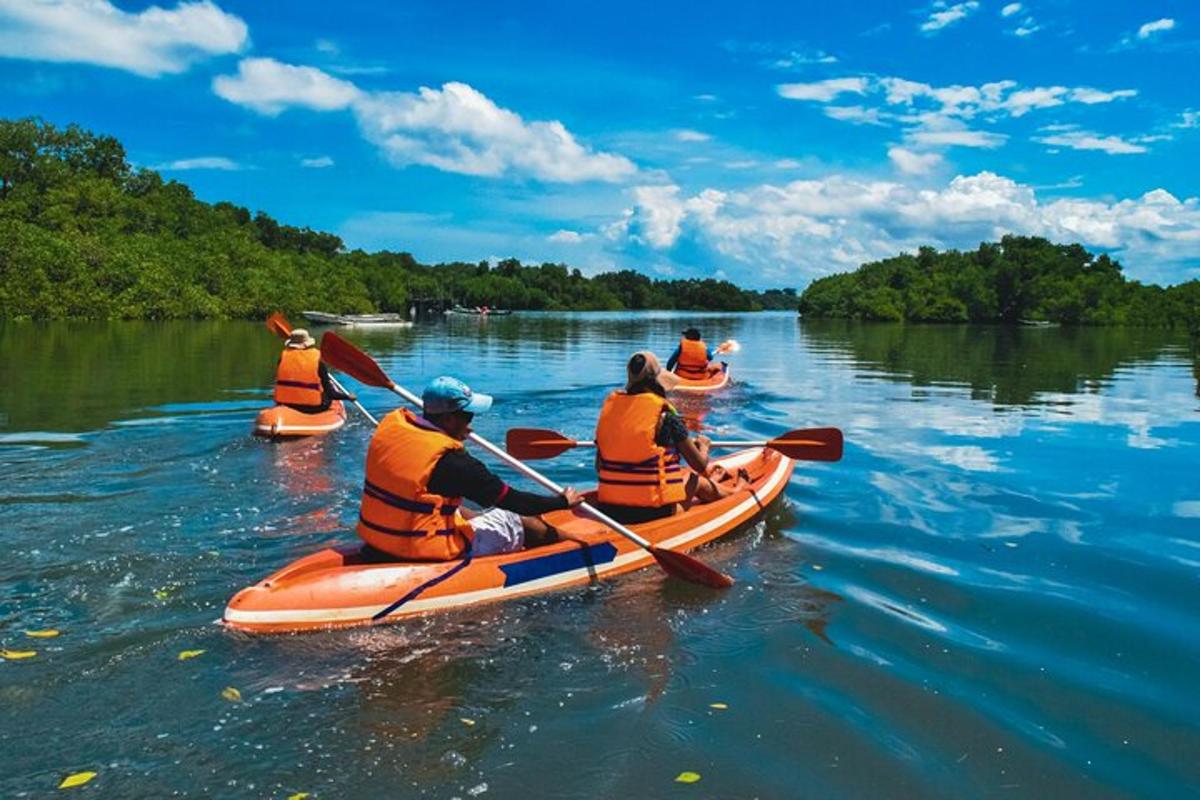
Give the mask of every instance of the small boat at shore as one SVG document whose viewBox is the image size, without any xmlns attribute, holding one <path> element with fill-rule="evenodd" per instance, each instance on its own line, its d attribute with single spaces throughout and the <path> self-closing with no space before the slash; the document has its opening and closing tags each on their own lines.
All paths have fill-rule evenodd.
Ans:
<svg viewBox="0 0 1200 800">
<path fill-rule="evenodd" d="M 412 616 L 583 585 L 654 564 L 654 556 L 575 508 L 547 513 L 543 518 L 558 529 L 565 539 L 547 546 L 510 553 L 445 562 L 400 562 L 364 548 L 361 543 L 321 550 L 298 560 L 231 598 L 222 620 L 228 627 L 249 633 L 287 633 L 394 622 Z M 714 502 L 695 506 L 668 518 L 628 526 L 658 548 L 685 552 L 735 531 L 759 516 L 786 486 L 796 462 L 770 448 L 749 448 L 715 460 L 731 476 L 744 469 L 751 486 Z"/>
<path fill-rule="evenodd" d="M 256 436 L 273 439 L 322 435 L 341 428 L 346 423 L 346 413 L 343 403 L 339 400 L 333 402 L 326 411 L 315 413 L 307 413 L 282 405 L 278 405 L 264 409 L 258 413 L 253 431 Z"/>
<path fill-rule="evenodd" d="M 400 314 L 394 313 L 343 315 L 314 311 L 303 311 L 302 315 L 310 321 L 317 324 L 342 326 L 381 327 L 409 327 L 413 325 L 412 321 L 404 319 Z"/>
<path fill-rule="evenodd" d="M 729 365 L 722 361 L 720 369 L 709 374 L 706 378 L 698 379 L 680 378 L 678 384 L 670 390 L 675 393 L 686 394 L 699 394 L 715 392 L 723 388 L 728 384 L 730 377 Z"/>
<path fill-rule="evenodd" d="M 478 317 L 507 316 L 513 313 L 511 309 L 493 309 L 475 308 L 460 306 L 455 306 L 443 312 L 447 316 L 467 316 Z"/>
</svg>

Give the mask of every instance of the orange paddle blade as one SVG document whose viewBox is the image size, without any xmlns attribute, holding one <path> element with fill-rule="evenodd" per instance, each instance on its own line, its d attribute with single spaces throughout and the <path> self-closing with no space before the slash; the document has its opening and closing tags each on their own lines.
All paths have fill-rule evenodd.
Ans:
<svg viewBox="0 0 1200 800">
<path fill-rule="evenodd" d="M 818 461 L 839 461 L 843 454 L 843 433 L 837 428 L 796 429 L 767 442 L 767 446 L 778 451 L 791 459 Z"/>
<path fill-rule="evenodd" d="M 669 574 L 680 579 L 714 588 L 728 588 L 734 584 L 733 578 L 683 553 L 650 546 L 649 550 L 659 565 Z"/>
<path fill-rule="evenodd" d="M 554 457 L 577 446 L 577 442 L 553 430 L 533 428 L 515 428 L 507 431 L 506 438 L 506 450 L 515 457 L 522 459 L 544 459 Z"/>
<path fill-rule="evenodd" d="M 388 388 L 393 388 L 393 382 L 372 358 L 341 337 L 331 331 L 326 331 L 322 336 L 320 347 L 322 360 L 334 368 L 367 385 Z"/>
<path fill-rule="evenodd" d="M 274 312 L 267 318 L 266 323 L 267 328 L 280 338 L 287 339 L 291 333 L 292 327 L 289 321 L 283 316 L 281 312 Z"/>
</svg>

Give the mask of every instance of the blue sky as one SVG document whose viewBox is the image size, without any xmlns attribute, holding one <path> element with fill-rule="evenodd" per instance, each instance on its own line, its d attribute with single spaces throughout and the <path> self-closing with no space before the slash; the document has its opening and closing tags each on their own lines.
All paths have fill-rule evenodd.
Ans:
<svg viewBox="0 0 1200 800">
<path fill-rule="evenodd" d="M 133 161 L 190 184 L 203 200 L 227 199 L 292 223 L 337 232 L 354 248 L 407 250 L 424 261 L 509 257 L 565 262 L 589 272 L 630 267 L 658 276 L 718 275 L 748 286 L 803 286 L 811 279 L 926 244 L 969 248 L 1012 231 L 1075 242 L 1120 256 L 1132 278 L 1171 283 L 1200 276 L 1200 10 L 1194 2 L 1096 3 L 1059 1 L 895 3 L 509 3 L 199 2 L 161 5 L 103 0 L 0 0 L 0 114 L 75 123 L 120 137 Z"/>
</svg>

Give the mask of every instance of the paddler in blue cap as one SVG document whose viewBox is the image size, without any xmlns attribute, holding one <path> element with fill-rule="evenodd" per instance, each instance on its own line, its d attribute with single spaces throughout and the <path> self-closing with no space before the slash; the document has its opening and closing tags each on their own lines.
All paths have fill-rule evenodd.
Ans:
<svg viewBox="0 0 1200 800">
<path fill-rule="evenodd" d="M 488 411 L 493 403 L 491 396 L 478 393 L 456 378 L 444 376 L 434 379 L 424 390 L 422 415 L 399 408 L 382 419 L 370 443 L 357 532 L 371 547 L 402 560 L 441 561 L 511 552 L 557 541 L 557 533 L 537 515 L 578 505 L 583 498 L 570 487 L 561 495 L 549 496 L 514 490 L 465 450 L 463 443 L 469 436 L 474 415 Z M 477 513 L 461 506 L 465 497 L 487 510 Z"/>
</svg>

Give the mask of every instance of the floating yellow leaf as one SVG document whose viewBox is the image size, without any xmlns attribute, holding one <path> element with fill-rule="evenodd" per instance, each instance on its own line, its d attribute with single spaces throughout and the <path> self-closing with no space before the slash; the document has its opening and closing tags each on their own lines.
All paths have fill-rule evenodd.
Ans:
<svg viewBox="0 0 1200 800">
<path fill-rule="evenodd" d="M 727 710 L 729 706 L 725 703 L 721 702 L 715 702 L 710 704 L 710 708 L 721 710 Z"/>
<path fill-rule="evenodd" d="M 153 592 L 154 599 L 165 600 L 171 596 L 171 591 L 164 589 L 160 589 Z"/>
<path fill-rule="evenodd" d="M 681 773 L 675 778 L 675 782 L 689 784 L 697 782 L 701 779 L 701 775 L 695 772 L 686 771 Z"/>
<path fill-rule="evenodd" d="M 286 800 L 305 800 L 311 795 L 307 792 L 298 792 L 289 796 Z"/>
<path fill-rule="evenodd" d="M 234 687 L 227 687 L 221 691 L 221 696 L 225 699 L 232 702 L 239 702 L 242 700 L 242 696 L 239 690 Z"/>
<path fill-rule="evenodd" d="M 182 661 L 194 658 L 200 656 L 207 651 L 203 649 L 198 649 L 194 650 L 187 650 L 181 651 L 178 655 L 178 660 Z"/>
<path fill-rule="evenodd" d="M 53 629 L 44 629 L 42 630 L 27 630 L 24 632 L 27 637 L 36 638 L 53 638 L 60 635 L 60 631 Z"/>
<path fill-rule="evenodd" d="M 21 651 L 2 649 L 4 650 L 0 650 L 0 658 L 7 660 L 18 660 L 32 658 L 37 655 L 37 651 Z"/>
<path fill-rule="evenodd" d="M 57 788 L 62 789 L 71 788 L 84 785 L 96 777 L 97 773 L 93 771 L 85 771 L 72 774 L 63 779 Z"/>
<path fill-rule="evenodd" d="M 469 726 L 473 726 L 477 723 L 475 720 L 467 718 L 460 718 L 460 721 L 465 725 Z"/>
</svg>

